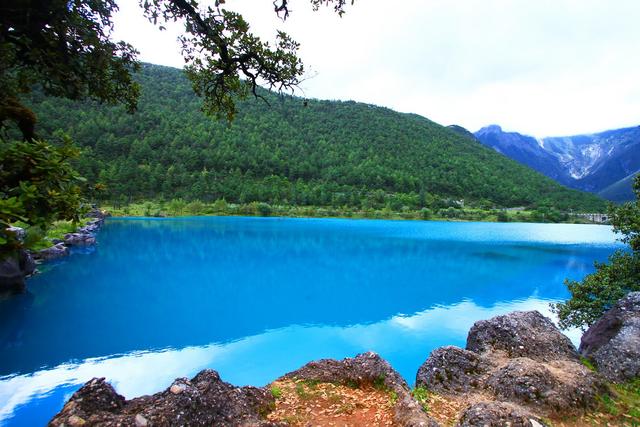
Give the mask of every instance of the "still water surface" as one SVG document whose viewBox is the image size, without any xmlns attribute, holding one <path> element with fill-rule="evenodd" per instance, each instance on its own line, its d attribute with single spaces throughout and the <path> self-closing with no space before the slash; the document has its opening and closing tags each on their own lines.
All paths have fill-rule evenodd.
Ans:
<svg viewBox="0 0 640 427">
<path fill-rule="evenodd" d="M 579 279 L 593 270 L 593 260 L 605 260 L 618 246 L 610 227 L 591 225 L 468 223 L 369 220 L 198 217 L 165 219 L 110 219 L 99 233 L 99 247 L 76 251 L 64 260 L 40 266 L 42 273 L 28 280 L 29 293 L 0 301 L 0 425 L 44 425 L 80 385 L 94 376 L 105 377 L 127 398 L 153 393 L 167 387 L 175 377 L 192 376 L 204 367 L 218 370 L 224 380 L 239 385 L 263 385 L 309 361 L 321 358 L 344 358 L 370 349 L 384 356 L 413 386 L 416 370 L 434 348 L 447 344 L 464 346 L 467 332 L 474 321 L 514 310 L 537 309 L 549 315 L 548 303 L 566 298 L 565 277 Z M 577 330 L 568 334 L 576 341 Z"/>
</svg>

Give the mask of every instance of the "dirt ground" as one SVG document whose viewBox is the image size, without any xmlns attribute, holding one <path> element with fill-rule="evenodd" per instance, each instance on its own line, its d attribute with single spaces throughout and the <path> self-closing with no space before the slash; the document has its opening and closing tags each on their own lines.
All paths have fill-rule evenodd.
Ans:
<svg viewBox="0 0 640 427">
<path fill-rule="evenodd" d="M 391 392 L 370 386 L 362 388 L 353 388 L 341 385 L 301 380 L 279 380 L 271 384 L 271 391 L 276 400 L 275 410 L 268 415 L 269 421 L 286 423 L 292 426 L 394 426 L 393 410 L 397 397 Z M 555 418 L 543 418 L 544 424 L 555 427 L 580 427 L 587 426 L 602 427 L 625 426 L 640 426 L 640 410 L 637 389 L 630 390 L 618 388 L 618 398 L 610 402 L 603 401 L 598 410 L 578 417 Z M 474 403 L 491 400 L 490 396 L 479 394 L 468 394 L 461 396 L 445 396 L 432 393 L 417 399 L 421 403 L 428 414 L 443 426 L 455 426 L 464 408 Z"/>
<path fill-rule="evenodd" d="M 393 426 L 393 408 L 395 400 L 394 394 L 387 391 L 377 389 L 372 386 L 364 388 L 351 388 L 346 386 L 329 383 L 321 383 L 299 380 L 279 380 L 271 384 L 271 390 L 276 400 L 276 409 L 268 415 L 268 420 L 276 422 L 285 422 L 290 425 L 297 426 Z"/>
</svg>

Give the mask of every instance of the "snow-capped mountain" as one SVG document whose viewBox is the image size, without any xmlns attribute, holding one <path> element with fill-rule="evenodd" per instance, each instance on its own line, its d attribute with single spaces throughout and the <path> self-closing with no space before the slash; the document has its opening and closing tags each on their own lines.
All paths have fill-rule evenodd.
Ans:
<svg viewBox="0 0 640 427">
<path fill-rule="evenodd" d="M 546 150 L 544 146 L 544 141 L 539 141 L 533 137 L 513 132 L 504 132 L 500 126 L 496 125 L 492 125 L 481 129 L 475 133 L 475 137 L 483 144 L 506 156 L 526 165 L 563 184 L 568 185 L 564 168 L 555 154 Z"/>
<path fill-rule="evenodd" d="M 481 143 L 570 187 L 599 194 L 604 197 L 616 201 L 632 200 L 634 196 L 631 188 L 635 174 L 640 170 L 640 126 L 607 131 L 595 134 L 560 137 L 550 137 L 539 139 L 513 132 L 505 132 L 496 124 L 481 129 L 474 134 Z M 613 186 L 614 191 L 608 187 Z"/>
</svg>

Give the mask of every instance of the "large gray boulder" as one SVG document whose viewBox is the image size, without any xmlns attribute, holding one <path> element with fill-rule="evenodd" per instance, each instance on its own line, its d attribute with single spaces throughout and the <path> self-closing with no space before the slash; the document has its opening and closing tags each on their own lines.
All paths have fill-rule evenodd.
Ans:
<svg viewBox="0 0 640 427">
<path fill-rule="evenodd" d="M 0 260 L 0 292 L 4 293 L 7 292 L 22 292 L 25 288 L 25 284 L 24 275 L 19 265 L 18 257 L 14 256 L 8 256 Z"/>
<path fill-rule="evenodd" d="M 609 380 L 615 382 L 621 382 L 640 377 L 640 292 L 632 292 L 618 302 L 614 307 L 609 310 L 583 334 L 579 350 L 582 355 L 592 360 L 601 374 Z"/>
<path fill-rule="evenodd" d="M 65 256 L 69 255 L 69 249 L 62 241 L 48 248 L 43 249 L 34 253 L 35 258 L 43 260 L 51 260 L 61 258 Z"/>
<path fill-rule="evenodd" d="M 64 243 L 69 246 L 77 246 L 94 245 L 96 242 L 96 238 L 92 234 L 80 232 L 72 233 L 65 234 L 64 239 Z"/>
<path fill-rule="evenodd" d="M 527 358 L 517 358 L 512 360 L 491 375 L 486 382 L 486 387 L 496 396 L 502 400 L 523 404 L 543 411 L 548 414 L 563 414 L 584 411 L 595 407 L 598 401 L 597 396 L 607 391 L 606 385 L 601 377 L 593 373 L 581 364 L 573 362 L 543 363 Z"/>
<path fill-rule="evenodd" d="M 332 383 L 338 383 L 343 385 L 359 387 L 379 383 L 389 389 L 399 391 L 410 390 L 403 378 L 391 367 L 389 363 L 373 352 L 361 353 L 353 358 L 346 358 L 341 360 L 325 359 L 310 362 L 299 369 L 282 376 L 286 379 L 301 379 Z"/>
<path fill-rule="evenodd" d="M 7 255 L 0 260 L 0 292 L 4 293 L 7 292 L 15 293 L 23 292 L 26 288 L 26 284 L 25 279 L 35 271 L 35 263 L 30 253 L 23 250 L 19 250 L 14 253 Z"/>
<path fill-rule="evenodd" d="M 21 250 L 19 256 L 20 267 L 22 271 L 26 278 L 27 277 L 35 272 L 36 268 L 36 264 L 34 259 L 31 253 L 25 250 Z"/>
<path fill-rule="evenodd" d="M 447 346 L 435 349 L 419 369 L 416 378 L 416 386 L 427 388 L 432 391 L 441 392 L 464 392 L 481 387 L 483 377 L 489 372 L 493 365 L 489 360 L 471 351 L 452 346 Z"/>
<path fill-rule="evenodd" d="M 145 396 L 127 401 L 114 390 L 104 379 L 93 379 L 87 383 L 73 395 L 63 408 L 50 422 L 49 426 L 98 425 L 107 427 L 124 426 L 171 426 L 175 425 L 212 426 L 271 426 L 264 416 L 275 404 L 273 396 L 265 389 L 250 387 L 235 387 L 222 381 L 216 371 L 204 370 L 190 380 L 184 378 L 178 379 L 165 391 L 149 396 Z"/>
<path fill-rule="evenodd" d="M 589 370 L 579 362 L 579 356 L 567 337 L 561 334 L 552 322 L 536 311 L 526 312 L 516 312 L 476 322 L 469 332 L 466 350 L 453 347 L 443 347 L 434 351 L 419 369 L 416 380 L 417 385 L 442 394 L 459 397 L 461 393 L 498 401 L 519 407 L 521 411 L 532 411 L 548 416 L 584 413 L 596 405 L 600 394 L 609 392 L 602 376 Z M 515 416 L 513 411 L 500 407 L 492 406 L 487 414 L 488 425 L 499 425 L 508 418 L 513 425 L 529 425 L 532 421 L 526 417 Z M 464 426 L 477 421 L 482 426 L 482 410 L 489 407 L 481 406 L 468 413 Z"/>
<path fill-rule="evenodd" d="M 103 225 L 104 221 L 104 219 L 93 219 L 89 221 L 85 224 L 86 225 L 76 230 L 80 233 L 89 234 L 87 233 L 92 233 L 96 231 Z"/>
<path fill-rule="evenodd" d="M 535 360 L 548 361 L 561 359 L 574 360 L 579 360 L 579 355 L 568 337 L 562 334 L 550 320 L 537 311 L 529 311 L 525 312 L 517 311 L 502 316 L 498 316 L 488 320 L 482 320 L 475 323 L 468 334 L 466 349 L 479 353 L 492 353 L 497 351 L 505 353 L 507 357 L 528 357 Z"/>
</svg>

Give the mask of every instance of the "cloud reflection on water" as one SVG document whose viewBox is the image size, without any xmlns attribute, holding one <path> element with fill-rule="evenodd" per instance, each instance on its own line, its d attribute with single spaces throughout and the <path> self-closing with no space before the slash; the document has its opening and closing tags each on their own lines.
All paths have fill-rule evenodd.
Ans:
<svg viewBox="0 0 640 427">
<path fill-rule="evenodd" d="M 137 352 L 106 358 L 90 358 L 77 363 L 65 363 L 51 369 L 40 370 L 31 374 L 6 377 L 0 380 L 0 422 L 10 419 L 19 407 L 36 399 L 57 399 L 59 405 L 79 386 L 93 377 L 106 377 L 119 393 L 129 398 L 162 390 L 177 377 L 190 377 L 202 369 L 209 368 L 217 370 L 225 381 L 238 385 L 263 385 L 313 359 L 329 357 L 334 358 L 348 357 L 367 350 L 376 351 L 388 360 L 412 384 L 418 367 L 435 347 L 448 344 L 464 346 L 468 330 L 475 321 L 517 310 L 537 310 L 550 317 L 549 301 L 534 296 L 524 300 L 499 302 L 485 308 L 468 299 L 448 306 L 436 306 L 413 315 L 399 315 L 380 322 L 343 327 L 331 326 L 295 325 L 268 331 L 227 343 L 152 351 Z M 571 330 L 566 333 L 576 345 L 580 336 L 580 330 Z M 65 392 L 56 394 L 57 389 Z"/>
</svg>

